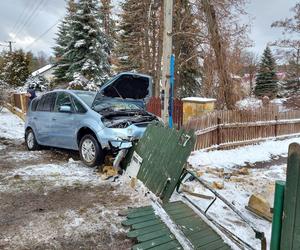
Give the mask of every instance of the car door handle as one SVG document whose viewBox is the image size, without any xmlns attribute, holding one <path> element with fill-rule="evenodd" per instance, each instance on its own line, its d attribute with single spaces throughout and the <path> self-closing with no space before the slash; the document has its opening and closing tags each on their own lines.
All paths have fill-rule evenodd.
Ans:
<svg viewBox="0 0 300 250">
<path fill-rule="evenodd" d="M 56 118 L 52 118 L 53 122 L 54 121 L 58 120 Z"/>
<path fill-rule="evenodd" d="M 37 117 L 33 117 L 34 120 L 37 120 Z"/>
</svg>

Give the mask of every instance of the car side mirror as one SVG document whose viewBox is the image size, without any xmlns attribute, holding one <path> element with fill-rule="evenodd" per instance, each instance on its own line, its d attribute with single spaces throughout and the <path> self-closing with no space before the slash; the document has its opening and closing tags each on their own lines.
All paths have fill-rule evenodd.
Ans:
<svg viewBox="0 0 300 250">
<path fill-rule="evenodd" d="M 59 108 L 59 112 L 70 113 L 71 111 L 71 107 L 66 105 L 61 106 Z"/>
</svg>

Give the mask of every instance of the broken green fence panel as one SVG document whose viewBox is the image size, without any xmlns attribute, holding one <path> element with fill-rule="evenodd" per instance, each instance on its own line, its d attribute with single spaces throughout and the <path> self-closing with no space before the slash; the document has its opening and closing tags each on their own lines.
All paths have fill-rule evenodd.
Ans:
<svg viewBox="0 0 300 250">
<path fill-rule="evenodd" d="M 122 222 L 122 225 L 127 226 L 129 226 L 135 224 L 144 222 L 156 219 L 157 217 L 157 216 L 153 214 L 149 214 L 151 215 L 142 216 L 135 218 L 129 219 L 127 220 Z"/>
<path fill-rule="evenodd" d="M 136 238 L 140 235 L 142 235 L 153 232 L 165 229 L 167 228 L 163 222 L 160 223 L 153 226 L 150 226 L 145 228 L 139 229 L 132 231 L 131 231 L 127 233 L 127 237 L 132 238 Z"/>
<path fill-rule="evenodd" d="M 138 242 L 143 242 L 155 239 L 166 235 L 170 235 L 170 233 L 169 229 L 164 229 L 157 231 L 148 233 L 146 234 L 141 235 L 137 237 Z"/>
<path fill-rule="evenodd" d="M 151 248 L 151 250 L 171 250 L 169 249 L 175 250 L 179 250 L 183 249 L 179 243 L 175 240 L 173 241 L 171 241 L 155 247 Z"/>
<path fill-rule="evenodd" d="M 279 249 L 290 250 L 296 250 L 300 249 L 300 186 L 300 145 L 296 143 L 292 143 L 289 147 L 288 160 L 287 172 L 286 185 L 284 196 L 284 212 L 282 225 L 281 248 Z"/>
<path fill-rule="evenodd" d="M 165 128 L 155 124 L 151 124 L 147 128 L 144 135 L 134 149 L 143 160 L 137 177 L 156 195 L 164 201 L 168 201 L 172 194 L 176 186 L 186 162 L 194 146 L 195 140 L 194 132 L 187 132 L 183 130 L 178 131 L 174 129 Z M 128 155 L 132 155 L 131 151 Z"/>
<path fill-rule="evenodd" d="M 164 236 L 148 241 L 137 244 L 132 247 L 133 250 L 144 250 L 152 248 L 156 246 L 158 246 L 171 241 L 175 239 L 176 238 L 172 235 L 164 235 Z"/>
<path fill-rule="evenodd" d="M 215 232 L 212 228 L 207 225 L 207 223 L 186 204 L 180 201 L 173 206 L 172 207 L 172 203 L 166 203 L 163 207 L 172 220 L 174 222 L 196 249 L 207 249 L 205 248 L 215 250 L 228 246 L 222 239 L 220 235 Z M 177 213 L 178 210 L 181 213 Z"/>
</svg>

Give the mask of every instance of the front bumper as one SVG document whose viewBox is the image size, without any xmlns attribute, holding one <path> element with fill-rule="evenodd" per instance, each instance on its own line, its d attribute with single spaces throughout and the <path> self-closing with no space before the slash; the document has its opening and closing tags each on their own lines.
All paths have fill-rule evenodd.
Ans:
<svg viewBox="0 0 300 250">
<path fill-rule="evenodd" d="M 97 133 L 97 137 L 103 149 L 111 150 L 118 149 L 124 149 L 132 147 L 132 142 L 140 139 L 143 135 L 146 129 L 146 127 L 138 127 L 133 124 L 126 128 L 106 128 L 106 127 Z"/>
</svg>

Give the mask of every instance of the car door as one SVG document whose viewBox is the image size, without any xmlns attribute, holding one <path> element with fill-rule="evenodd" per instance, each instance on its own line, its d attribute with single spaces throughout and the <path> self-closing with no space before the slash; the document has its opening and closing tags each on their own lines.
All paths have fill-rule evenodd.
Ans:
<svg viewBox="0 0 300 250">
<path fill-rule="evenodd" d="M 32 119 L 34 120 L 35 126 L 35 131 L 38 142 L 43 145 L 51 146 L 51 140 L 50 142 L 51 135 L 50 130 L 51 132 L 51 110 L 52 110 L 56 94 L 56 93 L 52 92 L 50 93 L 44 94 L 39 101 L 37 105 L 36 110 L 33 115 Z"/>
<path fill-rule="evenodd" d="M 72 102 L 70 94 L 66 92 L 58 92 L 57 94 L 56 101 L 54 106 L 51 125 L 53 146 L 70 149 L 77 149 L 76 140 L 76 125 L 74 122 L 74 117 L 75 119 L 74 113 L 75 111 Z M 66 112 L 62 112 L 61 107 L 66 106 L 70 107 L 70 110 Z"/>
</svg>

